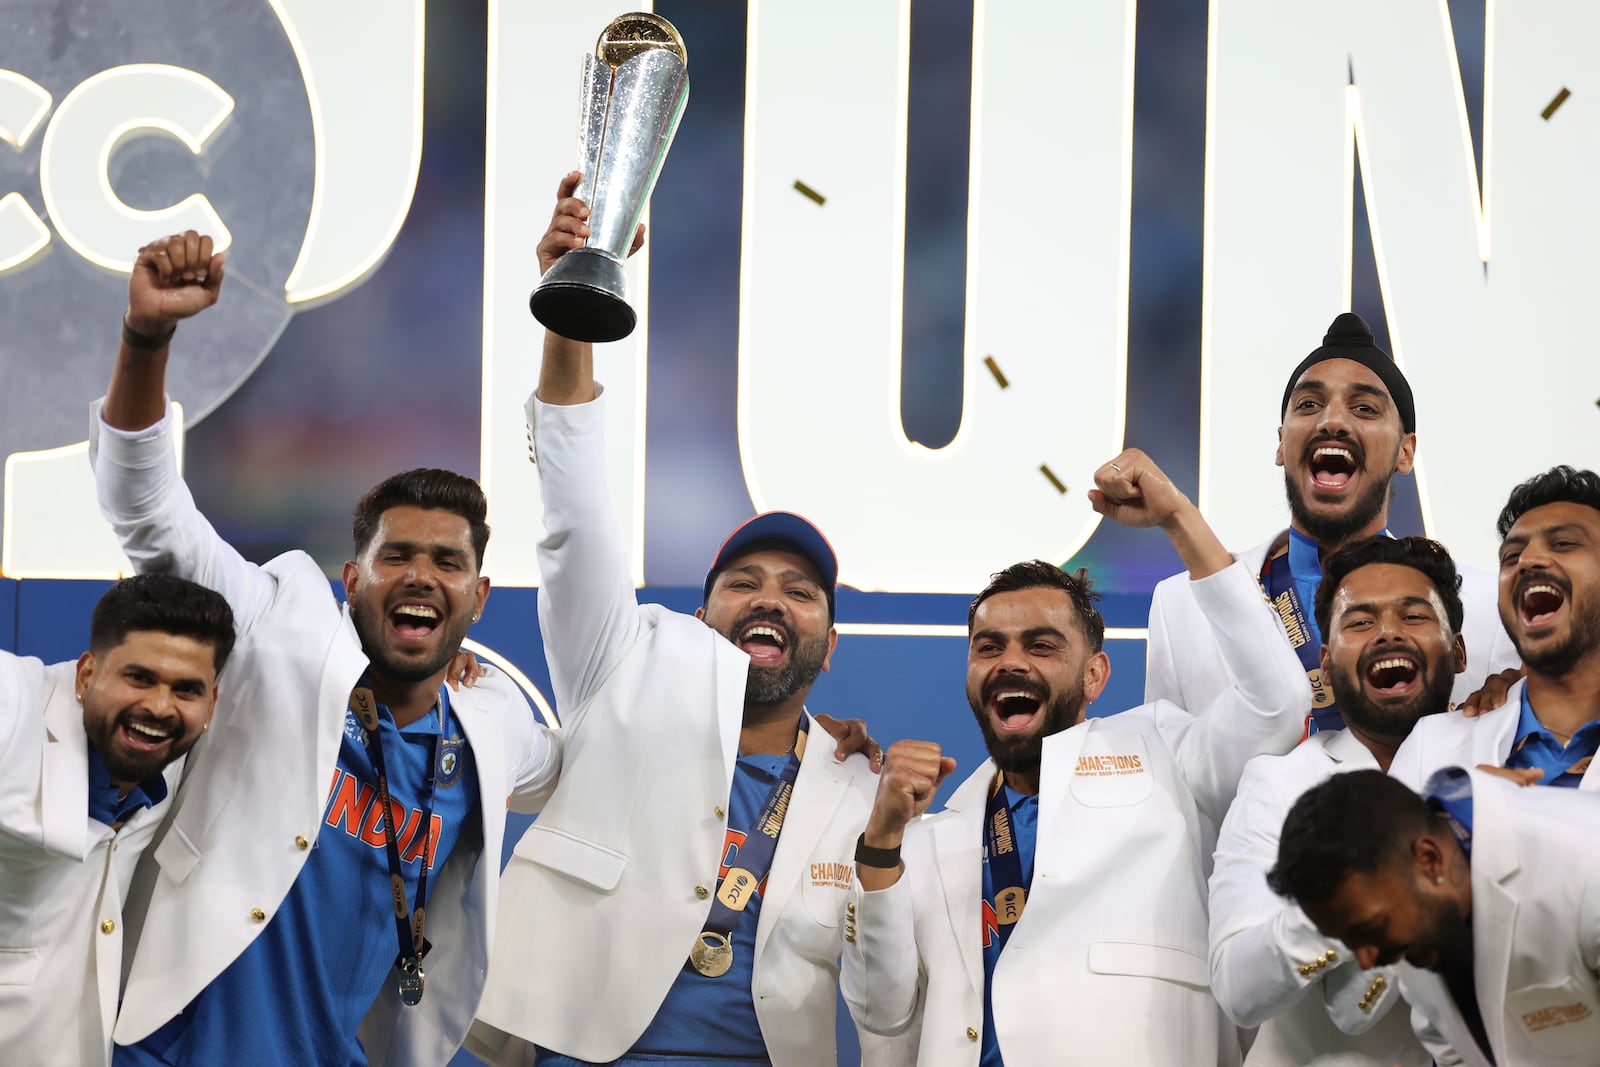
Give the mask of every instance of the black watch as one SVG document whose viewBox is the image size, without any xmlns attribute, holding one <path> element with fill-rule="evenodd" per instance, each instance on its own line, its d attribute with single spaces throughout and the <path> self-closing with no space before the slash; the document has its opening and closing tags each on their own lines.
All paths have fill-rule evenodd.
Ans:
<svg viewBox="0 0 1600 1067">
<path fill-rule="evenodd" d="M 858 864 L 870 867 L 891 869 L 900 865 L 901 849 L 899 845 L 888 849 L 871 847 L 866 844 L 864 832 L 858 838 L 855 851 L 855 860 Z"/>
</svg>

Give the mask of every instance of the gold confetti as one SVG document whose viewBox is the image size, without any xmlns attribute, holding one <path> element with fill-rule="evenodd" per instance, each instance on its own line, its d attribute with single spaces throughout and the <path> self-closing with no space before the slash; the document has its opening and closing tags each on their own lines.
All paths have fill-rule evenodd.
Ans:
<svg viewBox="0 0 1600 1067">
<path fill-rule="evenodd" d="M 1009 384 L 1008 380 L 999 367 L 993 356 L 986 356 L 983 362 L 995 379 L 1001 389 L 1008 388 Z"/>
<path fill-rule="evenodd" d="M 1044 476 L 1061 495 L 1067 493 L 1067 487 L 1052 471 L 1046 464 L 1041 464 L 1039 469 Z"/>
<path fill-rule="evenodd" d="M 826 199 L 823 195 L 800 180 L 794 182 L 794 189 L 819 205 L 824 205 Z"/>
<path fill-rule="evenodd" d="M 1555 112 L 1571 95 L 1569 89 L 1563 87 L 1545 107 L 1541 113 L 1542 118 L 1547 121 L 1550 119 Z"/>
</svg>

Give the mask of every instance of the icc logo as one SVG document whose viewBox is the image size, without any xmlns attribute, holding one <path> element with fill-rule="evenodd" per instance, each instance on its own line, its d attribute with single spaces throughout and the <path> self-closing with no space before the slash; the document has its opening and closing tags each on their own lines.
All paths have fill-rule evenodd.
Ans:
<svg viewBox="0 0 1600 1067">
<path fill-rule="evenodd" d="M 421 151 L 423 0 L 94 0 L 70 5 L 44 0 L 10 0 L 0 17 L 0 304 L 7 326 L 0 347 L 0 457 L 83 441 L 89 404 L 104 388 L 136 248 L 155 237 L 191 228 L 214 235 L 228 255 L 229 297 L 215 311 L 184 326 L 185 358 L 171 367 L 169 388 L 192 424 L 224 400 L 263 358 L 299 305 L 333 298 L 368 275 L 389 248 L 411 204 Z"/>
</svg>

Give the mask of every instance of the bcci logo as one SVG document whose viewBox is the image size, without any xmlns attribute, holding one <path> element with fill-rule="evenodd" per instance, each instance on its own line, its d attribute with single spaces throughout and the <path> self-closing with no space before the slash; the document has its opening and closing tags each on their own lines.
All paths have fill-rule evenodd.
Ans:
<svg viewBox="0 0 1600 1067">
<path fill-rule="evenodd" d="M 300 305 L 334 298 L 367 275 L 387 252 L 409 208 L 421 157 L 422 0 L 76 0 L 9 0 L 0 11 L 0 308 L 7 328 L 0 346 L 0 457 L 83 441 L 88 403 L 104 389 L 135 250 L 155 237 L 191 228 L 212 235 L 228 257 L 229 295 L 216 310 L 183 327 L 183 356 L 169 371 L 169 388 L 192 424 L 213 409 L 250 375 Z"/>
<path fill-rule="evenodd" d="M 462 767 L 461 754 L 463 739 L 457 735 L 441 741 L 437 784 L 439 788 L 448 788 L 455 785 L 459 780 Z"/>
</svg>

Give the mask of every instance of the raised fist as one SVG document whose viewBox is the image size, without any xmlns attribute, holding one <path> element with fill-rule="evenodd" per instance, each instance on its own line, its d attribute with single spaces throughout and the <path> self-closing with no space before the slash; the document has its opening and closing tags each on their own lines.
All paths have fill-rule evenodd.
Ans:
<svg viewBox="0 0 1600 1067">
<path fill-rule="evenodd" d="M 168 333 L 179 320 L 193 316 L 216 303 L 224 275 L 223 256 L 213 252 L 213 239 L 191 231 L 156 240 L 141 248 L 130 276 L 127 325 L 136 332 L 157 336 Z"/>
</svg>

